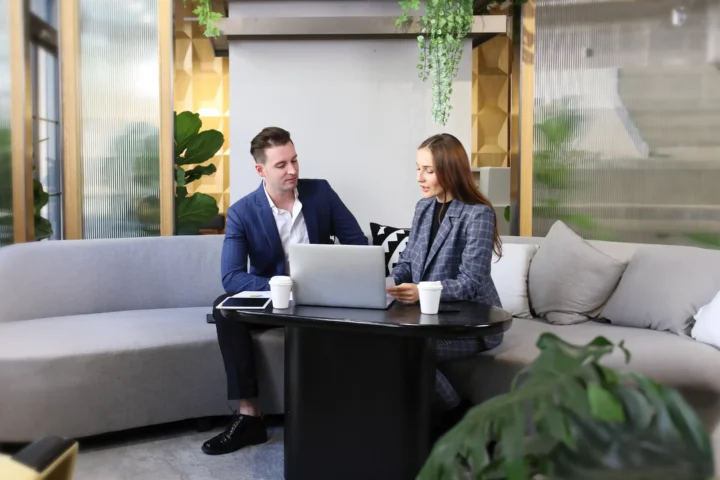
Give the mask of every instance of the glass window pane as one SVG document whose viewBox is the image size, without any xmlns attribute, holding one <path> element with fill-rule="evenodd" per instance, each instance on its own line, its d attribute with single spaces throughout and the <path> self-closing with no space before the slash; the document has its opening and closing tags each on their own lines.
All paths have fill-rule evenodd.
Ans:
<svg viewBox="0 0 720 480">
<path fill-rule="evenodd" d="M 10 27 L 4 23 L 0 29 L 0 247 L 13 242 L 12 207 L 12 186 L 11 163 L 10 130 L 10 57 L 8 32 Z M 0 18 L 3 23 L 8 22 L 8 0 L 0 0 Z"/>
<path fill-rule="evenodd" d="M 62 165 L 59 153 L 60 148 L 59 85 L 59 68 L 56 55 L 41 47 L 32 47 L 32 54 L 34 99 L 33 118 L 35 149 L 35 175 L 48 195 L 47 202 L 41 209 L 35 220 L 36 238 L 62 239 L 62 207 L 61 200 L 62 178 Z"/>
<path fill-rule="evenodd" d="M 720 248 L 720 104 L 720 58 L 711 59 L 718 52 L 717 21 L 720 0 L 698 0 L 683 8 L 669 2 L 646 0 L 612 3 L 593 0 L 584 3 L 538 2 L 536 13 L 534 192 L 533 234 L 543 237 L 555 220 L 563 220 L 586 238 L 645 243 L 673 243 Z"/>
<path fill-rule="evenodd" d="M 159 235 L 159 127 L 160 123 L 158 29 L 158 0 L 143 0 L 100 2 L 93 0 L 80 0 L 80 54 L 81 74 L 80 78 L 82 134 L 81 165 L 83 177 L 83 218 L 85 238 L 103 238 Z"/>
<path fill-rule="evenodd" d="M 49 24 L 57 28 L 57 0 L 30 0 L 30 11 Z"/>
</svg>

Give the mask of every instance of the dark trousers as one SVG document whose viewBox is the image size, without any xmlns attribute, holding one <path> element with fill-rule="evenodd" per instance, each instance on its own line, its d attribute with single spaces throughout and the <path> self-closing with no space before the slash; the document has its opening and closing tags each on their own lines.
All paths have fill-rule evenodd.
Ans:
<svg viewBox="0 0 720 480">
<path fill-rule="evenodd" d="M 219 345 L 224 363 L 227 381 L 228 400 L 251 399 L 257 397 L 259 393 L 252 331 L 260 331 L 275 328 L 267 326 L 228 320 L 216 306 L 231 294 L 223 294 L 214 301 L 212 314 L 215 322 Z"/>
</svg>

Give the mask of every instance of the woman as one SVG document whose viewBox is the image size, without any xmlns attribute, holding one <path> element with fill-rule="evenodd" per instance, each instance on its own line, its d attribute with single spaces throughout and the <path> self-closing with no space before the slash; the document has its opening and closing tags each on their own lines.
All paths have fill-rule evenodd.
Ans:
<svg viewBox="0 0 720 480">
<path fill-rule="evenodd" d="M 491 276 L 491 264 L 494 252 L 501 257 L 501 246 L 494 211 L 490 202 L 479 190 L 471 170 L 467 154 L 459 140 L 450 134 L 439 134 L 429 138 L 420 145 L 417 154 L 417 178 L 424 198 L 417 203 L 408 243 L 391 273 L 397 285 L 386 290 L 400 302 L 413 303 L 419 300 L 417 284 L 421 281 L 440 281 L 442 285 L 441 301 L 473 301 L 500 307 L 501 303 Z M 500 334 L 477 339 L 466 339 L 450 341 L 438 340 L 435 347 L 438 360 L 467 357 L 499 345 L 504 337 Z M 443 374 L 436 371 L 436 390 L 450 411 L 457 410 L 461 403 L 460 397 Z"/>
</svg>

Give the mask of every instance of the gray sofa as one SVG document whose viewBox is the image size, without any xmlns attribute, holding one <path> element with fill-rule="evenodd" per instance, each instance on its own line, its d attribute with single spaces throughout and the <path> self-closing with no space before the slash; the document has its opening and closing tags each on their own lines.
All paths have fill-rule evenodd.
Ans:
<svg viewBox="0 0 720 480">
<path fill-rule="evenodd" d="M 213 326 L 204 321 L 214 299 L 222 290 L 219 275 L 222 236 L 210 236 L 47 242 L 20 245 L 0 249 L 0 442 L 29 441 L 48 433 L 76 437 L 172 421 L 229 413 L 223 368 Z M 621 355 L 609 359 L 611 364 L 650 375 L 658 381 L 678 388 L 698 411 L 711 434 L 720 460 L 720 351 L 680 335 L 643 328 L 623 327 L 595 321 L 560 326 L 537 318 L 516 318 L 501 347 L 469 359 L 450 362 L 442 367 L 465 395 L 478 403 L 507 390 L 512 377 L 538 354 L 535 343 L 540 333 L 550 331 L 571 342 L 586 343 L 599 334 L 613 341 L 625 340 L 633 355 L 629 367 L 623 365 Z M 283 412 L 283 330 L 271 330 L 256 336 L 262 397 L 260 406 L 268 413 Z M 642 245 L 607 242 L 589 242 L 597 248 L 627 262 Z M 720 259 L 720 252 L 690 248 L 711 269 Z M 505 244 L 530 243 L 542 246 L 542 238 L 503 237 Z M 686 255 L 688 247 L 644 246 L 662 252 Z M 648 283 L 663 279 L 647 278 Z"/>
<path fill-rule="evenodd" d="M 215 298 L 223 292 L 219 271 L 223 235 L 42 242 L 0 248 L 0 442 L 27 442 L 48 434 L 78 437 L 198 417 L 229 414 L 231 406 L 226 400 L 225 377 L 214 326 L 205 321 Z M 262 395 L 261 404 L 266 411 L 279 412 L 283 407 L 283 331 L 271 330 L 258 335 Z"/>
<path fill-rule="evenodd" d="M 535 345 L 540 333 L 551 332 L 571 343 L 585 344 L 597 336 L 603 336 L 616 344 L 623 340 L 633 356 L 626 366 L 623 355 L 619 351 L 606 361 L 607 365 L 648 375 L 655 380 L 678 389 L 700 416 L 712 438 L 715 454 L 716 470 L 720 471 L 720 369 L 720 350 L 694 340 L 690 336 L 651 329 L 613 325 L 604 321 L 601 313 L 598 319 L 571 325 L 554 325 L 541 318 L 515 318 L 501 345 L 497 348 L 472 358 L 448 363 L 445 367 L 447 376 L 457 385 L 462 394 L 478 403 L 509 390 L 511 380 L 523 367 L 532 362 L 539 352 Z M 678 283 L 688 279 L 713 285 L 696 302 L 695 309 L 712 300 L 720 287 L 720 251 L 680 246 L 646 245 L 600 241 L 590 241 L 591 246 L 626 263 L 641 249 L 654 255 L 681 259 L 683 264 L 678 270 L 678 279 L 649 275 L 644 279 L 650 287 L 660 282 Z M 545 238 L 529 237 L 502 237 L 505 244 L 533 244 L 542 248 Z M 677 295 L 650 299 L 649 303 L 655 303 L 668 310 L 688 292 L 678 292 Z M 637 310 L 645 300 L 639 295 L 630 301 L 635 305 L 620 305 L 629 310 Z"/>
</svg>

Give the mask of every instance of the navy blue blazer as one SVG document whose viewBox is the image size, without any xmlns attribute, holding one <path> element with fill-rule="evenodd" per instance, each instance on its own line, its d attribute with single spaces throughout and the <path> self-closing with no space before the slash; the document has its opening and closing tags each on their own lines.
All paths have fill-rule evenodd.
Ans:
<svg viewBox="0 0 720 480">
<path fill-rule="evenodd" d="M 435 198 L 421 200 L 417 203 L 408 242 L 391 274 L 398 283 L 418 283 L 422 281 L 440 281 L 443 287 L 441 301 L 475 301 L 485 304 L 501 307 L 500 299 L 491 276 L 491 264 L 493 257 L 495 214 L 492 208 L 482 204 L 470 205 L 454 200 L 449 206 L 432 245 L 428 245 L 433 218 Z"/>
<path fill-rule="evenodd" d="M 261 181 L 259 188 L 233 204 L 227 211 L 226 230 L 221 259 L 221 272 L 223 286 L 227 293 L 236 293 L 244 291 L 260 291 L 269 290 L 268 280 L 273 276 L 286 274 L 285 255 L 272 211 Z M 326 180 L 300 179 L 297 186 L 298 197 L 302 204 L 303 217 L 307 227 L 309 240 L 313 244 L 332 244 L 334 235 L 342 244 L 359 245 L 368 245 L 368 239 L 361 229 L 357 221 Z M 248 256 L 251 267 L 248 273 Z"/>
</svg>

